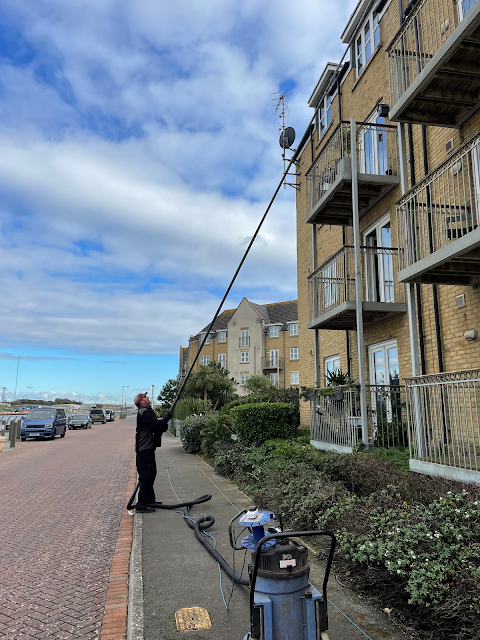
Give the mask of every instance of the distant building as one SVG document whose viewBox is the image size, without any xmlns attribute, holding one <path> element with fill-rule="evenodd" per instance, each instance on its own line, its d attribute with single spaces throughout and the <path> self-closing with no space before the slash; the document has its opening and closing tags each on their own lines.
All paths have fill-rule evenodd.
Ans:
<svg viewBox="0 0 480 640">
<path fill-rule="evenodd" d="M 239 385 L 244 385 L 250 375 L 261 374 L 268 376 L 278 388 L 298 387 L 299 383 L 299 365 L 300 355 L 298 345 L 298 322 L 297 301 L 291 301 L 259 305 L 244 298 L 237 309 L 224 311 L 217 319 L 196 363 L 194 370 L 198 370 L 199 366 L 217 362 L 227 369 Z M 185 376 L 208 329 L 208 326 L 197 334 L 190 337 L 188 349 L 180 346 L 179 378 Z"/>
</svg>

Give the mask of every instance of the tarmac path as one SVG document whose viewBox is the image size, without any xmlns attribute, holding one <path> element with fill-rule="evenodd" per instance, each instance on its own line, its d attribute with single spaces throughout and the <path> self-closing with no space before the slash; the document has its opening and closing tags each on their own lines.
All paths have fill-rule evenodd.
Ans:
<svg viewBox="0 0 480 640">
<path fill-rule="evenodd" d="M 65 439 L 58 437 L 53 441 L 35 441 L 19 442 L 14 450 L 0 454 L 0 484 L 3 505 L 0 514 L 0 638 L 7 640 L 37 640 L 48 638 L 59 640 L 81 639 L 92 640 L 99 636 L 104 610 L 109 574 L 116 543 L 134 449 L 135 417 L 102 425 L 97 423 L 89 430 L 67 431 Z"/>
</svg>

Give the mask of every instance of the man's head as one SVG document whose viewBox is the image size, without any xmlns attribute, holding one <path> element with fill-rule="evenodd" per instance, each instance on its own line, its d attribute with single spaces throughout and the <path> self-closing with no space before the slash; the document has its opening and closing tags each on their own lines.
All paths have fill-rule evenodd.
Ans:
<svg viewBox="0 0 480 640">
<path fill-rule="evenodd" d="M 134 399 L 134 404 L 139 408 L 143 406 L 150 407 L 151 403 L 149 398 L 148 397 L 148 392 L 144 392 L 146 393 L 138 393 Z"/>
</svg>

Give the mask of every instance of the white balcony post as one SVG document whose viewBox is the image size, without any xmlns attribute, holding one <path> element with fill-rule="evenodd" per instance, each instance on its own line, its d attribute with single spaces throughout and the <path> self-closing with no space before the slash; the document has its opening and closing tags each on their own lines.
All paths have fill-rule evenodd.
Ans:
<svg viewBox="0 0 480 640">
<path fill-rule="evenodd" d="M 355 285 L 355 299 L 358 353 L 359 376 L 360 392 L 360 404 L 362 423 L 362 440 L 364 445 L 368 448 L 368 423 L 366 393 L 366 378 L 364 352 L 363 323 L 362 288 L 361 273 L 361 259 L 360 250 L 361 240 L 359 222 L 358 191 L 357 149 L 356 140 L 356 124 L 355 119 L 350 119 L 350 128 L 351 163 L 352 185 L 352 210 L 354 241 Z"/>
<path fill-rule="evenodd" d="M 314 329 L 314 350 L 315 384 L 316 388 L 320 386 L 318 340 L 319 334 L 318 329 Z M 317 267 L 317 245 L 316 224 L 312 224 L 312 271 L 315 272 Z M 318 313 L 318 293 L 316 275 L 313 280 L 314 294 L 313 293 L 314 316 L 315 318 Z"/>
<path fill-rule="evenodd" d="M 415 377 L 420 375 L 419 348 L 416 312 L 416 305 L 414 287 L 413 283 L 406 283 L 406 290 L 408 311 L 412 374 Z M 413 417 L 415 428 L 415 434 L 413 439 L 416 443 L 417 447 L 417 455 L 422 456 L 426 446 L 424 433 L 423 418 L 418 386 L 414 386 L 413 393 L 414 404 Z M 401 182 L 402 196 L 408 191 L 408 178 L 407 169 L 406 150 L 405 127 L 404 123 L 398 123 L 399 156 L 400 160 Z M 407 224 L 404 225 L 405 243 L 404 251 L 409 251 L 408 243 L 409 243 Z"/>
</svg>

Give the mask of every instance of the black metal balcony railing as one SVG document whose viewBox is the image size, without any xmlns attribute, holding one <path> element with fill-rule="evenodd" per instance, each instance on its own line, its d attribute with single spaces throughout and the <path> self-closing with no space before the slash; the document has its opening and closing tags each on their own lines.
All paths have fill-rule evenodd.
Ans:
<svg viewBox="0 0 480 640">
<path fill-rule="evenodd" d="M 325 215 L 331 215 L 332 224 L 351 224 L 352 214 L 351 188 L 345 187 L 345 183 L 351 182 L 351 161 L 352 153 L 356 154 L 359 179 L 359 209 L 361 214 L 368 210 L 391 183 L 397 184 L 399 179 L 384 180 L 373 176 L 399 176 L 397 136 L 396 126 L 371 123 L 356 123 L 356 139 L 353 146 L 351 140 L 351 124 L 342 121 L 333 132 L 306 176 L 307 194 L 307 222 L 323 221 L 328 222 L 327 218 L 318 220 L 312 218 L 312 213 L 323 201 L 334 209 Z M 330 201 L 335 191 L 336 197 Z"/>
<path fill-rule="evenodd" d="M 429 125 L 458 126 L 477 105 L 478 76 L 480 59 L 478 49 L 478 13 L 477 0 L 446 1 L 442 0 L 419 0 L 402 24 L 394 39 L 387 49 L 389 65 L 391 119 L 407 122 L 416 122 Z"/>
<path fill-rule="evenodd" d="M 311 408 L 311 439 L 320 445 L 324 443 L 328 447 L 352 449 L 363 441 L 363 428 L 366 427 L 370 446 L 392 448 L 399 446 L 408 446 L 408 427 L 405 397 L 405 387 L 400 385 L 366 385 L 365 391 L 367 398 L 367 417 L 363 419 L 360 408 L 360 388 L 349 386 L 330 387 L 317 390 L 316 396 Z"/>
<path fill-rule="evenodd" d="M 480 209 L 480 134 L 477 134 L 407 193 L 397 204 L 397 227 L 399 231 L 399 244 L 403 249 L 400 254 L 399 276 L 402 281 L 433 282 L 448 284 L 472 284 L 480 280 L 480 262 L 475 253 L 467 254 L 468 249 L 475 251 L 480 241 L 479 221 Z M 452 262 L 445 259 L 449 255 L 457 261 Z"/>
<path fill-rule="evenodd" d="M 315 270 L 308 278 L 309 286 L 309 321 L 311 322 L 346 302 L 354 302 L 356 298 L 355 291 L 355 273 L 354 246 L 344 246 Z M 368 247 L 360 246 L 362 282 L 362 302 L 383 303 L 405 303 L 404 286 L 398 284 L 396 276 L 398 269 L 398 250 L 394 248 Z"/>
<path fill-rule="evenodd" d="M 278 357 L 263 357 L 262 360 L 262 369 L 283 369 L 283 359 L 284 358 L 276 356 Z"/>
</svg>

